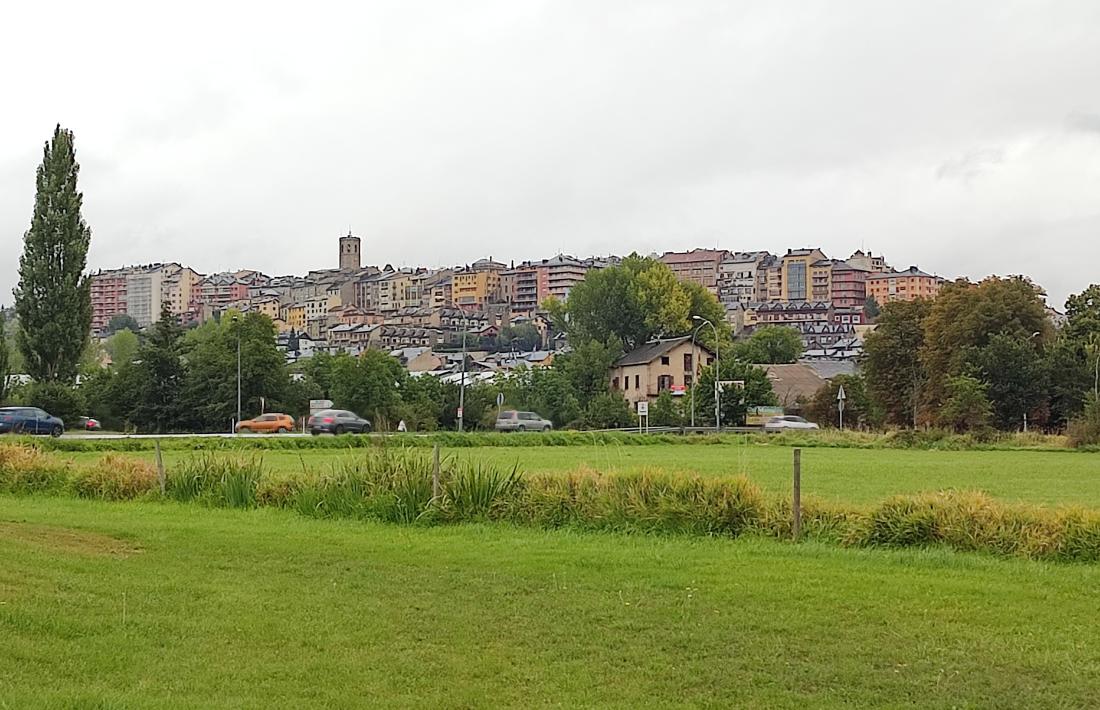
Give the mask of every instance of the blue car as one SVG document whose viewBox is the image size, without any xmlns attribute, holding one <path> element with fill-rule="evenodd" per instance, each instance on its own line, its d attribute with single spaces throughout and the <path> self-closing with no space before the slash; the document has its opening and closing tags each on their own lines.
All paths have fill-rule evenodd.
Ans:
<svg viewBox="0 0 1100 710">
<path fill-rule="evenodd" d="M 0 434 L 6 433 L 59 436 L 64 433 L 64 424 L 62 420 L 49 414 L 41 409 L 33 407 L 5 407 L 0 409 Z"/>
</svg>

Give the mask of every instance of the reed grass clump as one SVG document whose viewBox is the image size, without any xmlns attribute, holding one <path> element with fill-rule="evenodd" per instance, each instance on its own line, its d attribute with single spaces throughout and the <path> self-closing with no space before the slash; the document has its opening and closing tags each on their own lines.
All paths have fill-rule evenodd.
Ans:
<svg viewBox="0 0 1100 710">
<path fill-rule="evenodd" d="M 157 471 L 152 465 L 139 459 L 112 454 L 108 454 L 94 464 L 77 468 L 72 471 L 71 486 L 79 497 L 109 500 L 131 500 L 154 491 L 157 486 Z"/>
<path fill-rule="evenodd" d="M 0 491 L 19 494 L 62 493 L 68 485 L 69 471 L 69 464 L 57 457 L 33 447 L 17 444 L 1 443 L 0 448 Z"/>
<path fill-rule="evenodd" d="M 168 498 L 182 502 L 201 501 L 214 506 L 236 508 L 251 508 L 257 505 L 259 484 L 264 475 L 262 459 L 251 457 L 232 457 L 204 454 L 183 462 L 177 470 L 170 472 L 166 478 L 166 494 Z"/>
</svg>

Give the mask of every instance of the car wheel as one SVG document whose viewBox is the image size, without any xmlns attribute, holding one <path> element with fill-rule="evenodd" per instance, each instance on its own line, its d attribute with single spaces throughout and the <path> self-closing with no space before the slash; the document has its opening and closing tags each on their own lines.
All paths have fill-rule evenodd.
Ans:
<svg viewBox="0 0 1100 710">
<path fill-rule="evenodd" d="M 551 426 L 545 426 L 542 431 L 544 432 L 548 432 L 551 430 Z"/>
<path fill-rule="evenodd" d="M 239 427 L 238 429 L 238 433 L 244 434 L 248 434 L 252 433 L 250 429 L 247 427 Z"/>
<path fill-rule="evenodd" d="M 310 430 L 310 434 L 313 436 L 317 436 L 321 433 L 317 430 Z"/>
<path fill-rule="evenodd" d="M 516 431 L 522 432 L 526 431 L 526 430 L 525 426 L 521 425 L 516 428 Z"/>
<path fill-rule="evenodd" d="M 57 438 L 61 436 L 63 432 L 63 428 L 59 425 L 54 425 L 50 432 L 50 437 Z"/>
<path fill-rule="evenodd" d="M 288 429 L 284 427 L 279 427 L 276 433 L 279 434 L 284 434 L 288 433 Z"/>
<path fill-rule="evenodd" d="M 344 429 L 342 425 L 337 425 L 334 429 L 333 431 L 334 435 L 340 435 L 344 433 Z"/>
</svg>

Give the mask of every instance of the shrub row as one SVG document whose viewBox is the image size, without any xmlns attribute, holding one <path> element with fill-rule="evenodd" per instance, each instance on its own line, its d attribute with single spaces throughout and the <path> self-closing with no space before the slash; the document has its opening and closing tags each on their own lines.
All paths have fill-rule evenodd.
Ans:
<svg viewBox="0 0 1100 710">
<path fill-rule="evenodd" d="M 415 448 L 375 448 L 344 457 L 324 472 L 304 470 L 298 475 L 272 475 L 264 470 L 261 457 L 202 453 L 167 472 L 164 496 L 171 500 L 231 508 L 278 507 L 321 518 L 349 518 L 420 524 L 497 521 L 542 527 L 734 537 L 747 533 L 790 539 L 792 510 L 788 499 L 765 495 L 745 477 L 721 478 L 653 471 L 605 474 L 583 469 L 566 475 L 520 475 L 516 470 L 445 458 L 434 481 L 431 451 Z M 867 510 L 809 499 L 802 504 L 804 537 L 851 546 L 882 547 L 943 546 L 958 550 L 1046 560 L 1100 562 L 1100 512 L 1072 508 L 1056 509 L 1001 503 L 980 492 L 943 491 L 894 497 Z M 27 494 L 66 494 L 111 500 L 161 496 L 156 472 L 146 463 L 109 455 L 94 464 L 76 465 L 35 448 L 0 444 L 0 492 Z"/>
<path fill-rule="evenodd" d="M 405 434 L 364 436 L 352 435 L 313 437 L 175 437 L 160 439 L 162 449 L 196 451 L 252 451 L 275 450 L 356 449 L 395 445 L 407 448 L 430 448 L 437 444 L 449 448 L 557 446 L 592 446 L 709 445 L 721 444 L 884 449 L 976 450 L 1068 450 L 1066 437 L 1032 433 L 1001 434 L 987 439 L 968 434 L 960 435 L 934 429 L 930 430 L 903 430 L 880 433 L 829 430 L 776 433 L 734 433 L 718 435 L 688 434 L 645 434 L 626 432 L 579 432 L 565 431 L 541 433 L 440 432 L 424 435 Z M 19 443 L 49 451 L 72 452 L 133 452 L 154 450 L 155 440 L 148 438 L 105 439 L 77 438 L 58 439 L 18 439 Z"/>
</svg>

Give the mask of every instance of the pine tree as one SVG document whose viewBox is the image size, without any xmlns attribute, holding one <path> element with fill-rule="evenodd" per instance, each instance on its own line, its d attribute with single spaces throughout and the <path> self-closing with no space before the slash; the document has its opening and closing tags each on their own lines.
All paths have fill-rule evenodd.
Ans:
<svg viewBox="0 0 1100 710">
<path fill-rule="evenodd" d="M 164 302 L 158 321 L 152 328 L 147 341 L 139 350 L 138 380 L 139 400 L 135 408 L 135 418 L 142 428 L 148 428 L 159 433 L 172 430 L 179 426 L 182 415 L 180 400 L 185 378 L 185 372 L 181 356 L 181 341 L 184 333 L 178 319 Z"/>
<path fill-rule="evenodd" d="M 18 340 L 28 374 L 37 380 L 70 382 L 75 379 L 79 362 L 89 335 L 91 320 L 90 281 L 84 273 L 90 240 L 90 230 L 81 216 L 82 195 L 76 187 L 79 168 L 75 158 L 72 132 L 57 125 L 51 142 L 46 144 L 42 163 L 37 170 L 35 204 L 31 225 L 24 237 L 24 251 L 20 261 L 20 280 L 15 292 L 17 314 L 21 324 Z"/>
</svg>

